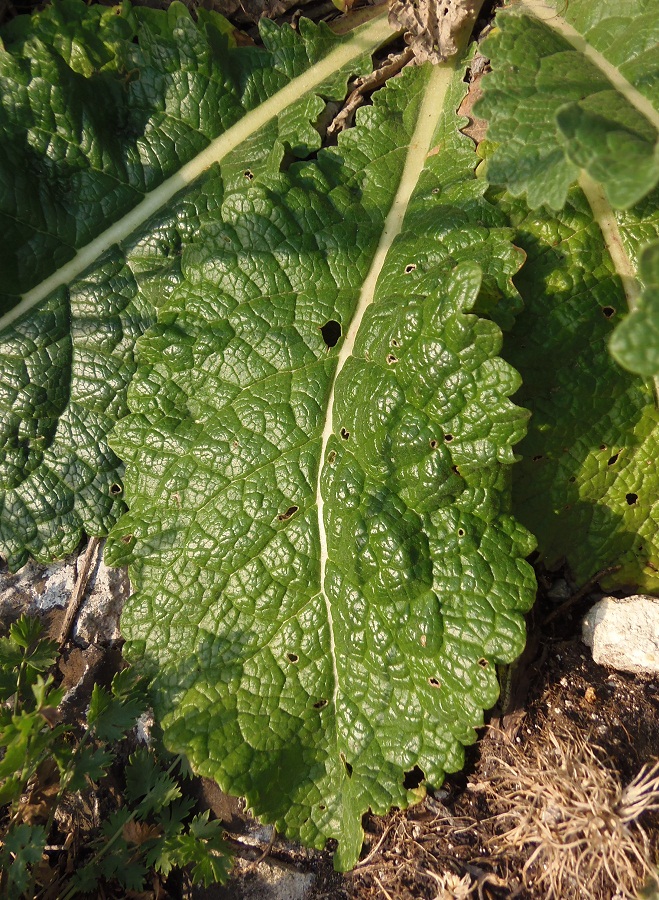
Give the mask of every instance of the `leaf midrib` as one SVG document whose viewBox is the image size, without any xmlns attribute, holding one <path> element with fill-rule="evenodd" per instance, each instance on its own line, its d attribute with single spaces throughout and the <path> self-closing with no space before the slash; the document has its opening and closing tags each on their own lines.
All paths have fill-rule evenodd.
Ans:
<svg viewBox="0 0 659 900">
<path fill-rule="evenodd" d="M 356 309 L 345 336 L 337 361 L 328 399 L 322 437 L 316 491 L 320 552 L 320 586 L 326 609 L 330 644 L 329 651 L 333 669 L 333 707 L 336 713 L 340 684 L 332 606 L 325 588 L 326 569 L 329 556 L 324 516 L 324 499 L 320 490 L 329 440 L 334 432 L 333 411 L 337 381 L 346 362 L 353 354 L 355 341 L 365 313 L 373 301 L 378 280 L 393 242 L 401 231 L 410 201 L 432 147 L 432 143 L 456 68 L 455 60 L 451 63 L 434 66 L 431 71 L 407 154 L 398 188 L 384 223 L 383 230 L 368 273 L 362 286 Z"/>
<path fill-rule="evenodd" d="M 586 171 L 582 170 L 579 179 L 579 185 L 589 203 L 593 216 L 599 227 L 605 244 L 612 261 L 614 269 L 620 280 L 631 313 L 637 308 L 641 293 L 641 289 L 634 264 L 625 249 L 615 213 L 608 200 L 602 186 L 588 175 Z M 650 378 L 653 387 L 655 406 L 659 407 L 659 377 Z"/>
<path fill-rule="evenodd" d="M 189 185 L 213 165 L 218 163 L 243 142 L 287 108 L 360 55 L 373 50 L 393 35 L 384 12 L 360 29 L 350 38 L 301 75 L 291 80 L 288 84 L 243 117 L 175 173 L 151 191 L 124 216 L 79 250 L 74 257 L 37 285 L 24 294 L 18 304 L 0 318 L 0 331 L 7 327 L 61 286 L 70 283 L 111 247 L 123 241 L 163 207 L 180 191 Z"/>
<path fill-rule="evenodd" d="M 650 100 L 628 81 L 617 67 L 611 63 L 576 29 L 551 6 L 544 0 L 519 0 L 518 8 L 538 20 L 557 32 L 576 50 L 581 53 L 601 71 L 615 89 L 651 123 L 659 134 L 659 113 Z"/>
</svg>

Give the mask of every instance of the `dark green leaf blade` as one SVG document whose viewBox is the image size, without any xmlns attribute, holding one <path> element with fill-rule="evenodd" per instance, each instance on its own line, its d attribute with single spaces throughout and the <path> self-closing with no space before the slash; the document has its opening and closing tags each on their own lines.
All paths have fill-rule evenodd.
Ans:
<svg viewBox="0 0 659 900">
<path fill-rule="evenodd" d="M 126 780 L 126 795 L 129 801 L 139 809 L 139 817 L 144 818 L 153 812 L 159 812 L 181 796 L 181 790 L 175 779 L 158 765 L 151 752 L 143 748 L 139 748 L 136 752 L 131 755 L 125 774 Z"/>
<path fill-rule="evenodd" d="M 192 818 L 187 833 L 179 834 L 168 839 L 153 853 L 155 869 L 165 875 L 175 866 L 180 868 L 191 867 L 193 882 L 208 887 L 214 884 L 222 884 L 227 881 L 232 865 L 232 858 L 228 846 L 222 836 L 222 823 L 216 820 L 208 821 L 209 811 Z"/>
<path fill-rule="evenodd" d="M 88 727 L 93 730 L 96 737 L 102 741 L 115 741 L 126 736 L 127 732 L 134 726 L 137 719 L 144 711 L 146 707 L 146 698 L 141 691 L 130 692 L 121 689 L 117 690 L 117 681 L 123 673 L 120 673 L 114 677 L 112 694 L 96 683 L 93 688 L 88 715 Z M 134 686 L 134 673 L 130 672 L 129 676 Z"/>
<path fill-rule="evenodd" d="M 17 668 L 24 658 L 24 651 L 13 641 L 8 637 L 4 637 L 0 639 L 0 665 L 12 679 L 14 690 L 16 686 L 16 674 L 13 670 Z"/>
<path fill-rule="evenodd" d="M 649 193 L 659 182 L 659 97 L 656 73 L 659 66 L 659 24 L 648 0 L 631 0 L 622 7 L 579 0 L 563 3 L 556 0 L 519 0 L 497 16 L 497 29 L 484 45 L 484 51 L 491 57 L 493 72 L 483 80 L 484 99 L 477 105 L 477 113 L 489 121 L 488 138 L 500 144 L 489 163 L 487 176 L 493 184 L 504 184 L 515 197 L 524 194 L 531 209 L 544 205 L 558 210 L 564 205 L 568 190 L 583 169 L 601 185 L 614 208 L 629 208 Z"/>
<path fill-rule="evenodd" d="M 12 102 L 0 107 L 0 222 L 8 235 L 0 251 L 3 274 L 0 335 L 0 548 L 12 571 L 24 564 L 30 555 L 44 562 L 71 553 L 84 533 L 102 536 L 125 510 L 122 463 L 107 445 L 107 433 L 126 411 L 126 390 L 135 370 L 134 341 L 154 322 L 155 308 L 176 285 L 186 234 L 198 215 L 178 193 L 222 159 L 226 167 L 225 191 L 236 190 L 250 178 L 278 170 L 289 146 L 295 154 L 316 149 L 320 137 L 313 126 L 329 98 L 343 96 L 349 75 L 370 71 L 370 52 L 388 35 L 383 16 L 356 36 L 336 37 L 324 26 L 302 25 L 300 29 L 263 27 L 268 48 L 228 47 L 226 21 L 213 12 L 202 12 L 195 23 L 185 5 L 173 2 L 166 12 L 123 5 L 116 10 L 64 0 L 30 17 L 18 17 L 4 32 L 5 48 L 0 59 L 0 85 Z M 149 291 L 150 280 L 166 271 L 167 291 Z"/>
<path fill-rule="evenodd" d="M 114 444 L 128 464 L 127 494 L 132 508 L 109 537 L 108 559 L 129 563 L 137 592 L 126 608 L 122 624 L 131 660 L 155 678 L 154 701 L 170 749 L 187 753 L 195 769 L 245 797 L 257 814 L 315 847 L 338 837 L 337 866 L 352 866 L 362 842 L 361 815 L 370 807 L 379 813 L 420 799 L 404 787 L 404 772 L 419 763 L 432 785 L 463 764 L 463 751 L 499 692 L 493 663 L 515 658 L 525 642 L 522 613 L 534 599 L 534 578 L 523 558 L 534 544 L 510 516 L 507 471 L 527 417 L 508 400 L 520 382 L 499 358 L 500 331 L 470 312 L 481 305 L 510 323 L 518 297 L 510 282 L 521 260 L 473 171 L 477 160 L 454 112 L 465 90 L 461 72 L 419 68 L 390 83 L 333 150 L 213 206 L 223 187 L 217 177 L 202 184 L 196 206 L 208 210 L 182 256 L 183 279 L 138 347 L 142 366 L 129 396 L 133 412 L 116 430 Z M 409 217 L 392 247 L 388 215 L 399 226 L 405 208 Z M 341 333 L 331 346 L 323 338 L 329 322 Z M 484 293 L 474 259 L 488 265 Z M 369 369 L 363 384 L 352 379 L 354 365 Z M 339 358 L 346 366 L 333 386 Z M 423 139 L 411 139 L 424 122 Z"/>
<path fill-rule="evenodd" d="M 616 324 L 627 312 L 627 299 L 599 227 L 582 192 L 574 188 L 561 212 L 530 211 L 524 202 L 504 195 L 497 196 L 498 208 L 507 211 L 516 230 L 515 242 L 527 252 L 527 262 L 515 280 L 527 304 L 506 341 L 504 355 L 522 375 L 523 383 L 517 400 L 532 411 L 528 435 L 517 448 L 523 459 L 513 472 L 514 512 L 537 535 L 541 560 L 550 568 L 567 561 L 578 586 L 607 569 L 601 583 L 655 590 L 659 585 L 659 547 L 657 527 L 659 520 L 659 494 L 654 462 L 659 452 L 659 415 L 653 383 L 621 370 L 607 351 Z M 656 203 L 651 202 L 617 216 L 625 252 L 634 263 L 634 246 L 657 235 Z"/>
<path fill-rule="evenodd" d="M 84 747 L 73 756 L 70 765 L 71 776 L 66 785 L 67 790 L 74 792 L 86 788 L 88 779 L 95 783 L 105 776 L 114 758 L 114 754 L 109 749 Z"/>
<path fill-rule="evenodd" d="M 40 861 L 47 841 L 45 830 L 41 825 L 32 826 L 25 824 L 9 827 L 0 851 L 0 867 L 7 875 L 6 889 L 8 897 L 20 898 L 30 885 L 31 877 L 30 872 L 32 866 Z"/>
<path fill-rule="evenodd" d="M 42 622 L 36 617 L 23 615 L 9 627 L 9 636 L 13 643 L 24 650 L 27 650 L 40 639 L 43 629 Z"/>
</svg>

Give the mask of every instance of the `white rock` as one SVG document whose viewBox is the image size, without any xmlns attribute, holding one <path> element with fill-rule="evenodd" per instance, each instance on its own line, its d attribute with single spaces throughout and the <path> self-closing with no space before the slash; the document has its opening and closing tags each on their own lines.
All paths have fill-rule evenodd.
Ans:
<svg viewBox="0 0 659 900">
<path fill-rule="evenodd" d="M 582 640 L 591 647 L 594 661 L 599 664 L 634 673 L 659 674 L 659 598 L 646 595 L 637 595 L 622 599 L 606 597 L 594 604 L 582 621 Z"/>
<path fill-rule="evenodd" d="M 246 860 L 236 859 L 236 867 L 238 871 L 242 869 L 250 873 L 250 880 L 230 883 L 235 890 L 235 896 L 245 900 L 306 900 L 315 882 L 315 876 L 311 873 L 305 873 L 283 863 L 267 859 L 260 862 L 255 865 Z"/>
<path fill-rule="evenodd" d="M 5 621 L 13 621 L 22 613 L 33 614 L 50 610 L 57 607 L 64 609 L 69 601 L 74 586 L 77 571 L 76 556 L 72 555 L 63 561 L 47 565 L 41 565 L 31 561 L 15 574 L 0 572 L 0 618 Z M 102 548 L 99 548 L 90 573 L 86 588 L 73 631 L 73 638 L 84 644 L 103 642 L 114 643 L 120 638 L 119 618 L 123 604 L 131 589 L 125 570 L 107 568 L 102 560 Z"/>
</svg>

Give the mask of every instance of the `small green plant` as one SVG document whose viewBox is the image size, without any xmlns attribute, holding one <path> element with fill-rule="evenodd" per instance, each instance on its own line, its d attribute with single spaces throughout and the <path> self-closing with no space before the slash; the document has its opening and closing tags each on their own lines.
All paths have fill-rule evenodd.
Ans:
<svg viewBox="0 0 659 900">
<path fill-rule="evenodd" d="M 45 853 L 50 836 L 58 828 L 56 814 L 64 801 L 73 801 L 73 796 L 98 785 L 116 761 L 115 745 L 122 741 L 149 703 L 145 685 L 129 668 L 115 674 L 109 691 L 96 684 L 93 689 L 84 731 L 79 735 L 75 727 L 62 721 L 59 709 L 65 692 L 48 672 L 57 659 L 57 643 L 44 638 L 41 621 L 23 615 L 10 629 L 8 637 L 0 638 L 0 829 L 0 891 L 13 898 L 54 897 L 64 900 L 94 891 L 100 883 L 126 891 L 143 891 L 149 874 L 165 879 L 173 868 L 187 869 L 192 882 L 209 884 L 226 880 L 230 864 L 219 821 L 209 821 L 209 811 L 189 818 L 194 801 L 183 796 L 177 779 L 185 772 L 179 756 L 164 770 L 151 749 L 139 748 L 131 755 L 124 771 L 125 784 L 118 808 L 109 814 L 99 829 L 75 852 L 75 874 L 62 874 L 56 860 Z M 64 852 L 65 845 L 50 852 Z"/>
</svg>

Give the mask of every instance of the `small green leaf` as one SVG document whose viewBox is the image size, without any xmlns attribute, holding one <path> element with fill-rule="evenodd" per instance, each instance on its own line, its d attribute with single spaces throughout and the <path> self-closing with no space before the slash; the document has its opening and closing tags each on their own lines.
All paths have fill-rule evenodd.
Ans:
<svg viewBox="0 0 659 900">
<path fill-rule="evenodd" d="M 111 848 L 99 858 L 93 859 L 86 865 L 78 869 L 73 877 L 72 882 L 80 893 L 89 893 L 95 890 L 102 880 L 110 883 L 116 880 L 125 890 L 138 891 L 143 890 L 147 869 L 141 861 L 135 861 L 133 853 L 121 836 L 114 841 Z M 99 852 L 103 850 L 103 844 L 98 845 Z"/>
<path fill-rule="evenodd" d="M 43 720 L 37 713 L 27 713 L 23 712 L 19 717 L 12 717 L 12 721 L 4 725 L 0 733 L 0 745 L 6 749 L 4 755 L 0 762 L 0 777 L 12 776 L 22 770 L 27 760 L 27 754 L 30 737 L 34 734 L 38 734 L 44 724 Z"/>
<path fill-rule="evenodd" d="M 126 890 L 138 892 L 143 890 L 145 881 L 148 871 L 145 864 L 131 859 L 131 860 L 122 864 L 112 868 L 112 874 L 117 880 Z M 105 873 L 107 878 L 111 877 L 106 856 L 104 861 L 106 868 Z"/>
<path fill-rule="evenodd" d="M 639 279 L 644 287 L 637 306 L 616 328 L 609 343 L 609 348 L 613 356 L 619 364 L 630 371 L 648 377 L 659 377 L 659 241 L 645 247 L 639 255 Z"/>
<path fill-rule="evenodd" d="M 208 822 L 209 810 L 193 818 L 186 834 L 179 834 L 164 840 L 153 857 L 154 869 L 166 876 L 173 867 L 185 868 L 191 865 L 193 882 L 207 887 L 214 883 L 222 884 L 227 880 L 232 866 L 232 857 L 228 846 L 224 840 L 222 823 L 216 820 Z"/>
<path fill-rule="evenodd" d="M 140 715 L 147 706 L 149 702 L 148 688 L 146 680 L 142 677 L 133 669 L 129 667 L 123 669 L 115 674 L 112 680 L 111 687 L 112 695 L 117 699 L 125 703 L 140 703 Z"/>
<path fill-rule="evenodd" d="M 11 826 L 5 835 L 4 842 L 0 849 L 0 870 L 7 874 L 6 897 L 19 899 L 28 888 L 31 880 L 30 870 L 33 865 L 40 861 L 46 844 L 47 836 L 44 828 L 40 825 L 32 826 L 25 824 Z"/>
<path fill-rule="evenodd" d="M 161 769 L 150 752 L 144 748 L 140 748 L 130 756 L 128 765 L 125 772 L 126 784 L 126 796 L 131 804 L 138 804 L 139 817 L 143 818 L 152 812 L 158 812 L 181 796 L 181 789 L 174 779 Z"/>
<path fill-rule="evenodd" d="M 0 762 L 0 778 L 13 776 L 19 772 L 25 784 L 35 771 L 44 757 L 55 753 L 62 739 L 69 729 L 69 726 L 59 725 L 52 726 L 39 711 L 29 712 L 23 709 L 9 721 L 5 721 L 0 731 L 0 746 L 5 747 L 5 753 Z"/>
<path fill-rule="evenodd" d="M 112 695 L 103 687 L 97 683 L 93 686 L 87 718 L 88 727 L 95 727 L 98 723 L 103 721 L 103 717 L 106 715 L 112 704 Z"/>
<path fill-rule="evenodd" d="M 82 871 L 82 878 L 85 884 L 89 885 L 93 876 L 95 885 L 103 879 L 111 883 L 115 879 L 127 890 L 141 891 L 147 871 L 143 861 L 135 858 L 134 847 L 129 847 L 124 834 L 124 830 L 134 817 L 134 813 L 127 809 L 121 809 L 112 814 L 102 825 L 102 832 L 105 840 L 99 838 L 96 842 L 97 854 Z"/>
<path fill-rule="evenodd" d="M 61 688 L 50 690 L 54 682 L 53 676 L 49 674 L 45 680 L 41 675 L 38 675 L 33 683 L 30 687 L 36 702 L 36 709 L 40 711 L 47 706 L 56 709 L 61 702 L 66 692 L 66 688 Z"/>
<path fill-rule="evenodd" d="M 142 684 L 137 682 L 134 673 L 124 670 L 113 678 L 111 693 L 96 683 L 93 688 L 87 720 L 88 724 L 99 740 L 111 742 L 126 736 L 146 707 L 146 697 Z"/>
<path fill-rule="evenodd" d="M 87 786 L 87 779 L 96 782 L 105 776 L 108 768 L 114 759 L 114 755 L 111 751 L 100 748 L 96 749 L 86 746 L 72 756 L 72 764 L 70 777 L 66 785 L 67 789 L 74 792 Z"/>
<path fill-rule="evenodd" d="M 24 653 L 21 647 L 13 640 L 9 637 L 0 638 L 0 667 L 5 670 L 9 670 L 13 672 L 14 669 L 20 665 L 24 657 Z M 14 689 L 16 685 L 16 674 L 14 672 L 13 677 Z"/>
<path fill-rule="evenodd" d="M 54 641 L 41 639 L 43 628 L 42 624 L 38 618 L 23 614 L 19 620 L 11 625 L 8 637 L 0 639 L 0 667 L 7 668 L 18 666 L 22 662 L 36 671 L 43 671 L 51 667 L 57 659 L 58 651 L 58 644 Z"/>
<path fill-rule="evenodd" d="M 28 649 L 38 641 L 43 631 L 43 627 L 41 621 L 37 618 L 23 614 L 17 622 L 13 623 L 10 627 L 9 636 L 15 645 L 24 649 Z"/>
<path fill-rule="evenodd" d="M 194 883 L 200 883 L 207 887 L 209 887 L 216 883 L 221 884 L 225 883 L 228 879 L 230 875 L 233 862 L 231 857 L 206 850 L 204 853 L 198 852 L 194 860 L 192 871 L 192 878 Z"/>
<path fill-rule="evenodd" d="M 49 668 L 56 662 L 59 652 L 57 641 L 43 640 L 38 642 L 30 652 L 26 656 L 25 661 L 28 666 L 37 671 L 42 672 Z"/>
<path fill-rule="evenodd" d="M 202 841 L 190 834 L 182 836 L 180 851 L 182 859 L 187 857 L 188 865 L 192 866 L 192 878 L 194 883 L 200 883 L 207 887 L 215 883 L 223 884 L 228 879 L 233 864 L 233 860 L 224 841 L 219 837 L 214 840 L 207 839 Z"/>
<path fill-rule="evenodd" d="M 174 867 L 178 865 L 178 859 L 176 853 L 176 836 L 172 836 L 160 842 L 148 850 L 145 856 L 146 863 L 166 878 L 170 873 Z"/>
<path fill-rule="evenodd" d="M 16 693 L 17 687 L 17 672 L 13 669 L 9 671 L 0 671 L 0 704 L 5 702 Z"/>
<path fill-rule="evenodd" d="M 133 811 L 128 807 L 124 807 L 114 811 L 101 823 L 101 831 L 103 836 L 108 839 L 113 839 L 117 833 L 121 834 L 125 825 L 134 817 Z"/>
<path fill-rule="evenodd" d="M 25 785 L 25 781 L 17 776 L 6 778 L 6 779 L 0 783 L 0 806 L 4 806 L 19 798 L 24 789 Z"/>
<path fill-rule="evenodd" d="M 189 833 L 198 839 L 208 839 L 217 840 L 222 839 L 224 829 L 221 821 L 216 819 L 210 821 L 210 811 L 207 810 L 195 816 L 190 823 L 189 828 Z"/>
<path fill-rule="evenodd" d="M 98 884 L 99 878 L 99 872 L 96 863 L 94 862 L 78 867 L 72 875 L 70 885 L 79 893 L 86 894 L 90 894 L 94 891 Z"/>
<path fill-rule="evenodd" d="M 157 821 L 162 828 L 163 832 L 166 837 L 171 836 L 177 833 L 182 829 L 184 821 L 186 820 L 195 803 L 190 797 L 182 797 L 178 800 L 175 800 L 158 812 L 157 817 Z"/>
</svg>

